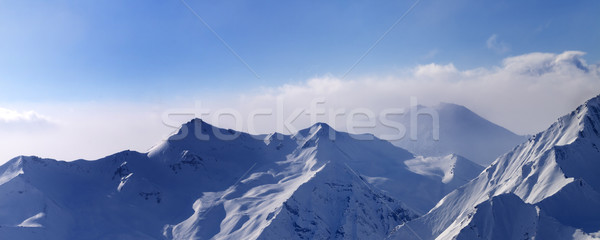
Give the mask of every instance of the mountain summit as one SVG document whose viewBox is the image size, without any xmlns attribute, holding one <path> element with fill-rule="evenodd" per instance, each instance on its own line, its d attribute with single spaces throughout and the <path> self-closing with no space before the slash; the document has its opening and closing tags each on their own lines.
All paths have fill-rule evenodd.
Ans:
<svg viewBox="0 0 600 240">
<path fill-rule="evenodd" d="M 404 148 L 417 155 L 430 156 L 442 156 L 450 154 L 457 154 L 465 157 L 483 166 L 487 166 L 497 157 L 513 148 L 517 145 L 527 140 L 527 137 L 518 135 L 481 117 L 464 106 L 448 103 L 442 103 L 432 108 L 421 106 L 415 107 L 406 114 L 402 116 L 397 120 L 407 128 L 406 136 L 400 140 L 393 141 L 394 145 Z M 431 110 L 439 116 L 439 140 L 434 139 L 434 123 L 430 115 L 427 110 Z M 416 121 L 415 128 L 411 128 L 411 121 Z M 411 134 L 416 135 L 416 139 L 410 139 Z M 410 114 L 417 114 L 416 118 Z"/>
</svg>

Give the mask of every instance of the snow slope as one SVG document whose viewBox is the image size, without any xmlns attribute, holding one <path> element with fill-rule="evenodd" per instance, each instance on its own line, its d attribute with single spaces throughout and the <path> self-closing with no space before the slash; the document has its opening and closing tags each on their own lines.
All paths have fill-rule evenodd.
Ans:
<svg viewBox="0 0 600 240">
<path fill-rule="evenodd" d="M 454 154 L 449 154 L 449 155 L 438 157 L 428 157 L 418 156 L 413 159 L 405 161 L 405 163 L 408 167 L 410 171 L 423 175 L 433 176 L 439 179 L 446 187 L 446 194 L 457 188 L 465 184 L 479 175 L 484 168 L 481 166 L 461 156 Z"/>
<path fill-rule="evenodd" d="M 317 124 L 292 136 L 277 134 L 258 136 L 214 127 L 196 118 L 183 126 L 178 132 L 146 153 L 125 151 L 94 161 L 81 160 L 66 162 L 34 157 L 16 157 L 0 167 L 0 239 L 271 239 L 281 235 L 291 238 L 330 238 L 343 239 L 384 238 L 397 226 L 427 211 L 459 182 L 472 175 L 476 165 L 454 155 L 437 159 L 415 157 L 405 150 L 378 139 L 369 141 L 357 140 L 357 136 L 335 131 L 325 124 Z M 444 176 L 436 175 L 440 170 Z"/>
<path fill-rule="evenodd" d="M 432 210 L 425 215 L 398 228 L 389 238 L 396 239 L 412 238 L 415 231 L 423 239 L 516 239 L 521 238 L 534 239 L 588 239 L 598 235 L 600 228 L 600 154 L 600 96 L 588 101 L 569 114 L 560 118 L 545 131 L 531 137 L 528 142 L 522 144 L 500 157 L 475 179 L 444 197 Z"/>
<path fill-rule="evenodd" d="M 502 154 L 510 150 L 517 145 L 527 140 L 527 136 L 519 136 L 502 127 L 495 124 L 485 119 L 463 106 L 449 103 L 441 103 L 438 105 L 430 108 L 421 106 L 415 107 L 411 110 L 397 119 L 406 129 L 405 137 L 400 140 L 393 141 L 394 145 L 404 148 L 417 155 L 428 156 L 442 156 L 454 153 L 465 157 L 483 166 L 487 166 L 495 159 Z M 434 130 L 433 120 L 432 116 L 427 113 L 433 111 L 439 116 L 439 140 L 434 140 L 433 136 Z M 416 138 L 411 139 L 411 134 L 416 134 Z M 411 122 L 415 124 L 416 128 L 411 128 Z M 416 133 L 410 131 L 414 129 Z M 415 118 L 411 115 L 417 115 Z"/>
</svg>

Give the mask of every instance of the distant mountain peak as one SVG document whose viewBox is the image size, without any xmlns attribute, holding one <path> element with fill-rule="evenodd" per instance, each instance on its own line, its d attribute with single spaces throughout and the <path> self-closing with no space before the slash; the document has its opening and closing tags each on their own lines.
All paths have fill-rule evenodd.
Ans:
<svg viewBox="0 0 600 240">
<path fill-rule="evenodd" d="M 433 108 L 435 108 L 439 110 L 459 110 L 468 112 L 472 112 L 471 110 L 466 107 L 462 105 L 457 104 L 448 102 L 440 102 Z"/>
<path fill-rule="evenodd" d="M 417 155 L 430 156 L 444 156 L 452 153 L 456 153 L 469 159 L 483 166 L 487 165 L 494 161 L 497 157 L 513 148 L 517 145 L 527 140 L 527 136 L 520 136 L 480 116 L 462 105 L 451 103 L 442 102 L 437 105 L 432 107 L 420 107 L 414 108 L 406 114 L 399 117 L 399 121 L 407 128 L 407 134 L 403 139 L 392 141 L 396 145 L 406 149 Z M 434 134 L 436 131 L 440 134 L 438 139 L 434 139 Z M 435 126 L 434 118 L 438 118 L 439 125 Z M 415 114 L 418 116 L 411 116 Z"/>
<path fill-rule="evenodd" d="M 328 124 L 324 122 L 319 122 L 315 123 L 312 127 L 318 127 L 324 130 L 328 130 L 333 128 Z"/>
</svg>

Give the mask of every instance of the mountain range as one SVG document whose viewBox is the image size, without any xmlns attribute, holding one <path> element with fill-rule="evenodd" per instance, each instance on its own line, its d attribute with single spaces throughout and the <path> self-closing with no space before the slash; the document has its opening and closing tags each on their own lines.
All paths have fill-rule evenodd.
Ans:
<svg viewBox="0 0 600 240">
<path fill-rule="evenodd" d="M 96 160 L 59 161 L 31 156 L 19 156 L 0 166 L 0 238 L 5 239 L 393 239 L 594 239 L 600 231 L 600 149 L 600 97 L 596 97 L 560 119 L 547 130 L 518 143 L 523 138 L 480 117 L 464 107 L 445 103 L 438 107 L 440 119 L 440 144 L 433 150 L 415 145 L 407 150 L 380 139 L 337 131 L 325 123 L 318 123 L 291 135 L 280 134 L 254 135 L 213 126 L 197 118 L 183 124 L 177 132 L 147 152 L 124 151 Z M 480 166 L 499 150 L 504 149 L 487 168 Z M 430 134 L 425 124 L 418 127 L 424 135 Z M 478 163 L 471 161 L 470 157 L 478 159 Z M 487 144 L 495 146 L 480 149 Z"/>
<path fill-rule="evenodd" d="M 275 236 L 286 236 L 290 238 L 384 238 L 397 226 L 424 213 L 446 194 L 476 176 L 483 168 L 455 154 L 438 158 L 418 157 L 385 141 L 376 139 L 371 141 L 357 140 L 358 136 L 336 131 L 322 122 L 292 135 L 277 134 L 258 136 L 214 127 L 198 118 L 182 125 L 180 131 L 146 153 L 126 151 L 93 161 L 80 160 L 69 162 L 23 156 L 12 159 L 0 168 L 0 236 L 28 239 L 231 239 L 249 238 L 271 239 Z"/>
</svg>

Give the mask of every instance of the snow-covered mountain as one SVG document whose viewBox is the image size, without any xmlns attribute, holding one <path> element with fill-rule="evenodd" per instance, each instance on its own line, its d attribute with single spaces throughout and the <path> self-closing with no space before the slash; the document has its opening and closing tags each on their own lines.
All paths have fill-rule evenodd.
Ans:
<svg viewBox="0 0 600 240">
<path fill-rule="evenodd" d="M 416 106 L 405 114 L 395 119 L 406 127 L 406 135 L 402 139 L 391 142 L 396 145 L 408 150 L 416 155 L 429 156 L 442 156 L 454 153 L 465 157 L 483 166 L 487 166 L 495 159 L 502 154 L 510 150 L 515 146 L 526 141 L 528 137 L 517 135 L 508 130 L 485 119 L 463 106 L 449 103 L 442 103 L 433 107 Z M 434 140 L 434 126 L 431 114 L 432 111 L 439 116 L 439 140 Z M 411 139 L 411 134 L 416 134 L 417 137 Z M 412 129 L 411 123 L 417 127 Z M 411 133 L 414 129 L 417 133 Z"/>
<path fill-rule="evenodd" d="M 600 139 L 600 96 L 588 101 L 569 114 L 560 118 L 545 131 L 535 135 L 525 142 L 497 159 L 475 179 L 444 197 L 432 210 L 422 217 L 398 227 L 390 239 L 413 239 L 417 236 L 421 239 L 587 239 L 600 238 Z"/>
<path fill-rule="evenodd" d="M 477 165 L 461 157 L 453 155 L 434 158 L 415 157 L 407 151 L 382 140 L 357 140 L 357 136 L 335 131 L 326 124 L 317 124 L 294 135 L 273 134 L 266 136 L 255 136 L 235 131 L 216 128 L 196 118 L 183 126 L 180 131 L 146 153 L 125 151 L 94 161 L 80 160 L 69 162 L 23 156 L 15 158 L 0 167 L 0 239 L 282 239 L 326 238 L 345 239 L 384 238 L 396 227 L 428 211 L 441 198 L 460 184 L 477 175 L 480 170 Z"/>
</svg>

